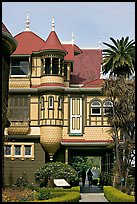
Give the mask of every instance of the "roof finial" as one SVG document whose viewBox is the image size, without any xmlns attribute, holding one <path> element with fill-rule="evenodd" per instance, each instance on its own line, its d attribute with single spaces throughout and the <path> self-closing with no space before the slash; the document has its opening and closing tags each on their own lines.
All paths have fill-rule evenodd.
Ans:
<svg viewBox="0 0 137 204">
<path fill-rule="evenodd" d="M 55 26 L 54 21 L 54 17 L 52 17 L 52 31 L 55 31 Z"/>
<path fill-rule="evenodd" d="M 74 33 L 72 31 L 72 46 L 74 43 Z"/>
<path fill-rule="evenodd" d="M 25 31 L 30 31 L 29 24 L 30 24 L 29 17 L 29 10 L 27 10 L 27 15 L 26 22 L 26 26 Z"/>
</svg>

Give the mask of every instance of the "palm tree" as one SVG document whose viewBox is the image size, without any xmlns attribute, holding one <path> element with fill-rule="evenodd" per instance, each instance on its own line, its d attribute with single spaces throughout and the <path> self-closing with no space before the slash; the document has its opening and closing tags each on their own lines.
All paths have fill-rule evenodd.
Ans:
<svg viewBox="0 0 137 204">
<path fill-rule="evenodd" d="M 110 39 L 113 43 L 115 45 L 112 45 L 104 42 L 102 43 L 110 48 L 104 49 L 103 50 L 103 73 L 106 74 L 110 72 L 110 75 L 114 74 L 114 76 L 124 75 L 129 77 L 129 76 L 133 74 L 135 69 L 135 43 L 133 40 L 129 41 L 129 37 L 124 38 L 123 36 L 120 41 L 118 38 L 116 42 L 111 36 Z"/>
<path fill-rule="evenodd" d="M 108 120 L 108 122 L 112 128 L 112 136 L 115 146 L 115 152 L 116 158 L 115 167 L 115 171 L 117 171 L 113 173 L 118 173 L 119 179 L 119 180 L 124 177 L 125 179 L 125 186 L 126 188 L 129 171 L 130 170 L 132 169 L 131 164 L 132 156 L 131 152 L 134 150 L 135 146 L 135 80 L 127 80 L 124 76 L 120 76 L 115 79 L 115 80 L 111 78 L 105 81 L 104 85 L 102 89 L 103 92 L 105 96 L 109 97 L 113 105 L 112 111 L 111 111 L 107 114 Z"/>
</svg>

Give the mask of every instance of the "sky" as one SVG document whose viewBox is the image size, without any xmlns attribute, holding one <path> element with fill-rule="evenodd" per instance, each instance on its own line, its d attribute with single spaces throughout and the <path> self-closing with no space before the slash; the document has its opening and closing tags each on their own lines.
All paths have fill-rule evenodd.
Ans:
<svg viewBox="0 0 137 204">
<path fill-rule="evenodd" d="M 43 39 L 46 40 L 51 30 L 52 21 L 52 17 L 54 17 L 55 25 L 55 30 L 61 42 L 64 41 L 72 41 L 72 31 L 74 34 L 74 42 L 81 48 L 95 48 L 100 46 L 104 48 L 103 42 L 113 44 L 109 37 L 113 37 L 115 39 L 121 39 L 121 37 L 125 37 L 129 36 L 129 40 L 135 40 L 135 2 L 2 2 L 2 21 L 13 36 L 14 36 L 25 30 L 25 25 L 27 13 L 29 9 L 30 30 L 36 34 Z"/>
</svg>

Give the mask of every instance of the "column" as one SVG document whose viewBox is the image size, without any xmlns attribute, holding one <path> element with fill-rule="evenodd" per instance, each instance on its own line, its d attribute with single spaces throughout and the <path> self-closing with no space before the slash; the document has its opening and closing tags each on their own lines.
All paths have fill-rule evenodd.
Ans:
<svg viewBox="0 0 137 204">
<path fill-rule="evenodd" d="M 60 70 L 61 72 L 60 67 L 60 57 L 58 60 L 58 73 L 60 76 Z"/>
<path fill-rule="evenodd" d="M 65 151 L 65 164 L 68 164 L 68 148 L 66 146 Z"/>
<path fill-rule="evenodd" d="M 62 66 L 62 76 L 64 76 L 64 61 L 63 59 Z"/>
<path fill-rule="evenodd" d="M 52 58 L 51 56 L 50 61 L 51 61 L 50 66 L 50 74 L 52 74 Z"/>
</svg>

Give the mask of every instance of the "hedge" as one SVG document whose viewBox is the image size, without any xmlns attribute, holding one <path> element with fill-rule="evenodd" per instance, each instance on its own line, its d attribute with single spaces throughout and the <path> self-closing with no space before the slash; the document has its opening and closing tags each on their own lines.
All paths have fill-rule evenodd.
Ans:
<svg viewBox="0 0 137 204">
<path fill-rule="evenodd" d="M 104 195 L 107 199 L 109 202 L 135 202 L 135 196 L 128 195 L 111 186 L 103 186 L 104 194 Z"/>
<path fill-rule="evenodd" d="M 79 201 L 81 198 L 80 193 L 78 192 L 67 192 L 66 190 L 66 194 L 63 196 L 50 199 L 46 200 L 36 200 L 38 201 L 35 200 L 35 202 L 79 202 Z M 28 201 L 30 202 L 34 202 L 34 201 Z"/>
<path fill-rule="evenodd" d="M 46 190 L 50 191 L 49 190 L 55 194 L 57 193 L 58 195 L 58 197 L 49 199 L 47 200 L 35 200 L 36 203 L 37 202 L 79 202 L 80 198 L 81 200 L 80 190 L 80 186 L 74 186 L 76 187 L 72 187 L 68 189 L 60 188 L 45 188 L 45 192 Z M 30 202 L 34 202 L 34 201 L 28 201 Z M 60 193 L 60 198 L 59 196 Z"/>
</svg>

